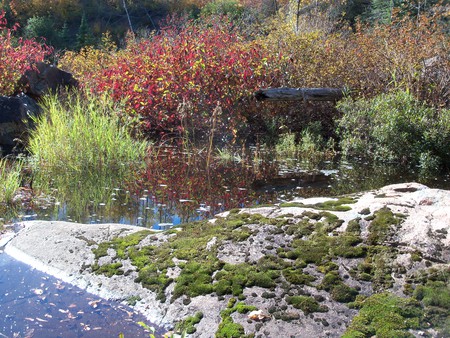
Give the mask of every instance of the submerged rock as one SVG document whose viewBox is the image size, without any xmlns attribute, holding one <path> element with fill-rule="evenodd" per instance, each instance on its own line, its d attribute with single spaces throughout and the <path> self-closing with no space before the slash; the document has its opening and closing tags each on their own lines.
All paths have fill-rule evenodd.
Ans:
<svg viewBox="0 0 450 338">
<path fill-rule="evenodd" d="M 16 258 L 103 297 L 122 300 L 136 299 L 134 307 L 146 315 L 155 324 L 186 332 L 195 337 L 226 337 L 253 334 L 257 337 L 328 337 L 353 336 L 365 331 L 377 336 L 375 322 L 392 317 L 387 328 L 392 336 L 406 332 L 423 336 L 444 336 L 449 304 L 435 297 L 436 292 L 442 300 L 449 298 L 448 283 L 450 272 L 450 191 L 430 189 L 415 182 L 384 187 L 373 191 L 332 199 L 301 199 L 269 207 L 235 210 L 217 216 L 215 220 L 182 225 L 181 229 L 155 233 L 141 228 L 114 224 L 85 225 L 62 222 L 23 222 L 24 228 L 5 246 L 5 251 Z M 362 323 L 357 315 L 361 312 L 366 319 Z"/>
</svg>

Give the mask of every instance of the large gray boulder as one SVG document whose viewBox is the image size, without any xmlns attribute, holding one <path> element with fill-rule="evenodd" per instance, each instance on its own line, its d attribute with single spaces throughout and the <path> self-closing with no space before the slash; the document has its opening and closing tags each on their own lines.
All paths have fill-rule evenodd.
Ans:
<svg viewBox="0 0 450 338">
<path fill-rule="evenodd" d="M 78 81 L 73 77 L 71 73 L 66 72 L 52 65 L 42 62 L 38 62 L 34 68 L 27 70 L 18 83 L 20 87 L 25 88 L 25 92 L 32 97 L 37 98 L 49 93 L 55 93 L 60 88 L 70 88 L 78 86 Z"/>
<path fill-rule="evenodd" d="M 3 153 L 10 153 L 18 144 L 22 143 L 27 132 L 33 125 L 33 117 L 37 116 L 41 113 L 41 109 L 37 103 L 30 97 L 22 93 L 14 97 L 0 96 L 0 146 Z"/>
</svg>

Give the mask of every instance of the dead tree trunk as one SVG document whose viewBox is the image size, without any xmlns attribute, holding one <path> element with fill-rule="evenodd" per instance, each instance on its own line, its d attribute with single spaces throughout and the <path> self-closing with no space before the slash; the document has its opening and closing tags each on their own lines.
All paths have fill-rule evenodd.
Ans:
<svg viewBox="0 0 450 338">
<path fill-rule="evenodd" d="M 254 93 L 255 98 L 259 101 L 336 101 L 342 98 L 346 90 L 339 88 L 289 88 L 285 87 L 283 88 L 277 88 L 261 89 Z"/>
</svg>

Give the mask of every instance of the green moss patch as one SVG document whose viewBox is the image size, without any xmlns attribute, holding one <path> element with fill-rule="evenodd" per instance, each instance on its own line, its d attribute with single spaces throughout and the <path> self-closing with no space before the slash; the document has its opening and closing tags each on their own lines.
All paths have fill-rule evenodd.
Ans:
<svg viewBox="0 0 450 338">
<path fill-rule="evenodd" d="M 372 245 L 383 244 L 391 235 L 393 231 L 392 227 L 400 224 L 403 220 L 403 218 L 396 215 L 388 208 L 384 207 L 385 208 L 380 209 L 374 213 L 373 218 L 369 227 L 369 234 L 367 240 L 367 244 Z"/>
<path fill-rule="evenodd" d="M 235 298 L 231 298 L 228 304 L 227 309 L 221 311 L 221 316 L 222 320 L 219 326 L 215 336 L 217 338 L 238 338 L 242 337 L 244 338 L 248 337 L 249 338 L 254 335 L 245 335 L 245 332 L 243 326 L 237 323 L 234 323 L 233 319 L 231 318 L 231 314 L 237 311 L 239 313 L 243 314 L 257 309 L 255 306 L 247 305 L 241 302 L 237 303 Z"/>
<path fill-rule="evenodd" d="M 348 211 L 352 208 L 346 204 L 352 204 L 357 202 L 357 200 L 353 198 L 348 197 L 344 197 L 337 200 L 330 200 L 320 203 L 309 205 L 304 204 L 300 202 L 281 203 L 279 207 L 293 207 L 310 208 L 318 210 L 339 211 Z"/>
<path fill-rule="evenodd" d="M 326 273 L 321 284 L 317 287 L 329 292 L 334 300 L 340 302 L 344 303 L 348 303 L 354 301 L 359 292 L 356 289 L 352 288 L 347 285 L 343 283 L 337 271 L 331 271 Z"/>
<path fill-rule="evenodd" d="M 201 322 L 200 321 L 203 317 L 203 313 L 201 312 L 196 312 L 194 316 L 190 316 L 178 323 L 175 327 L 175 331 L 181 333 L 185 332 L 188 334 L 192 334 L 196 332 L 196 327 L 194 326 Z"/>
<path fill-rule="evenodd" d="M 355 316 L 352 322 L 343 336 L 344 338 L 369 337 L 375 336 L 380 337 L 415 337 L 407 330 L 419 328 L 420 321 L 423 315 L 423 311 L 417 301 L 411 298 L 404 299 L 389 293 L 382 293 L 373 295 L 357 304 L 360 310 L 357 316 Z"/>
<path fill-rule="evenodd" d="M 311 313 L 318 312 L 326 312 L 329 310 L 325 307 L 320 305 L 313 297 L 301 296 L 292 296 L 286 298 L 287 303 L 292 305 L 294 307 L 303 311 L 306 315 Z"/>
</svg>

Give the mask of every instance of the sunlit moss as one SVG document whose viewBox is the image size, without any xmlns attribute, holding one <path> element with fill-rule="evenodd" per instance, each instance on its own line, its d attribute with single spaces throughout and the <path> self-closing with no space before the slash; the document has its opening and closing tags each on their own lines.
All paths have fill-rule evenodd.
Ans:
<svg viewBox="0 0 450 338">
<path fill-rule="evenodd" d="M 407 330 L 419 328 L 420 319 L 422 318 L 423 312 L 416 300 L 409 298 L 401 298 L 389 293 L 382 293 L 373 295 L 359 303 L 360 310 L 357 316 L 355 316 L 352 322 L 343 336 L 343 338 L 370 337 L 372 336 L 383 337 L 415 337 Z"/>
</svg>

